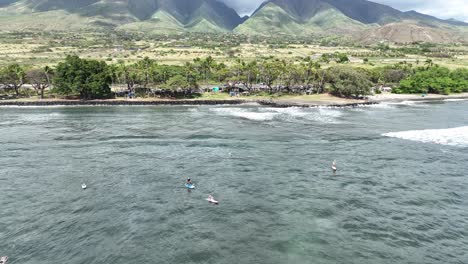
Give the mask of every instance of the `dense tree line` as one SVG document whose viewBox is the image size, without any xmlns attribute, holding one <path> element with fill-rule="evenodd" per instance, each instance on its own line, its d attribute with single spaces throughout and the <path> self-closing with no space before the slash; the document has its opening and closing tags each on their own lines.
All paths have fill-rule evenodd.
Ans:
<svg viewBox="0 0 468 264">
<path fill-rule="evenodd" d="M 227 84 L 226 90 L 244 91 L 250 93 L 258 92 L 279 93 L 321 93 L 326 92 L 343 97 L 358 97 L 368 95 L 373 87 L 387 85 L 396 87 L 395 92 L 402 93 L 452 93 L 468 91 L 468 69 L 451 70 L 436 65 L 430 60 L 415 65 L 404 62 L 392 65 L 367 69 L 347 66 L 349 60 L 345 53 L 325 54 L 315 61 L 309 57 L 293 60 L 285 60 L 272 57 L 264 57 L 254 60 L 237 59 L 230 65 L 216 62 L 212 57 L 198 58 L 181 66 L 162 65 L 151 59 L 145 58 L 132 64 L 126 64 L 122 61 L 109 65 L 102 61 L 82 59 L 77 56 L 69 56 L 55 67 L 31 68 L 13 64 L 0 69 L 0 84 L 2 89 L 12 91 L 19 97 L 22 86 L 28 84 L 43 98 L 45 89 L 50 89 L 51 92 L 67 96 L 78 96 L 82 99 L 97 99 L 113 97 L 112 87 L 123 87 L 127 91 L 133 93 L 140 88 L 146 91 L 160 90 L 162 95 L 173 96 L 177 93 L 185 95 L 199 92 L 200 85 L 217 84 Z"/>
<path fill-rule="evenodd" d="M 78 56 L 68 56 L 65 61 L 58 64 L 55 72 L 54 81 L 54 90 L 58 93 L 68 95 L 79 95 L 81 99 L 99 99 L 110 98 L 112 94 L 110 86 L 111 82 L 111 77 L 109 73 L 109 68 L 105 62 L 101 61 L 80 59 Z"/>
<path fill-rule="evenodd" d="M 431 93 L 444 94 L 468 92 L 468 69 L 464 68 L 451 71 L 447 68 L 435 66 L 425 69 L 426 68 L 421 68 L 415 72 L 415 74 L 409 76 L 401 81 L 399 87 L 394 91 L 398 93 Z"/>
</svg>

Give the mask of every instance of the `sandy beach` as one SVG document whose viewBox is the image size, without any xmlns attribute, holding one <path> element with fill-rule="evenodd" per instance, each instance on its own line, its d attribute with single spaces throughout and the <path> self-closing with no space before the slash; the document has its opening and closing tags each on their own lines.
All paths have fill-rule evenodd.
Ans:
<svg viewBox="0 0 468 264">
<path fill-rule="evenodd" d="M 423 97 L 419 94 L 382 94 L 371 96 L 369 96 L 369 101 L 380 102 L 388 102 L 411 101 L 430 101 L 435 100 L 458 99 L 468 99 L 468 93 L 462 93 L 458 94 L 445 95 L 435 94 L 429 94 Z"/>
<path fill-rule="evenodd" d="M 364 100 L 341 98 L 327 94 L 295 96 L 283 96 L 274 98 L 260 97 L 249 97 L 239 98 L 235 97 L 217 98 L 189 99 L 171 99 L 149 98 L 130 99 L 86 100 L 46 99 L 28 98 L 17 100 L 0 100 L 0 106 L 38 106 L 61 105 L 185 105 L 220 105 L 224 104 L 231 105 L 250 103 L 257 103 L 277 107 L 324 107 L 328 106 L 333 107 L 353 107 L 368 104 L 376 104 L 388 102 L 421 101 L 454 100 L 459 100 L 468 99 L 468 93 L 460 93 L 462 94 L 443 95 L 433 94 L 429 94 L 425 96 L 410 94 L 382 94 L 371 96 Z"/>
<path fill-rule="evenodd" d="M 419 94 L 392 94 L 389 93 L 385 94 L 370 96 L 365 100 L 350 99 L 335 97 L 327 94 L 321 95 L 318 97 L 309 97 L 301 96 L 286 98 L 278 98 L 271 101 L 278 106 L 302 106 L 306 107 L 308 106 L 312 107 L 321 106 L 354 106 L 364 104 L 376 104 L 388 102 L 420 101 L 454 100 L 459 100 L 468 99 L 468 93 L 455 94 L 449 95 L 429 94 L 423 97 Z"/>
</svg>

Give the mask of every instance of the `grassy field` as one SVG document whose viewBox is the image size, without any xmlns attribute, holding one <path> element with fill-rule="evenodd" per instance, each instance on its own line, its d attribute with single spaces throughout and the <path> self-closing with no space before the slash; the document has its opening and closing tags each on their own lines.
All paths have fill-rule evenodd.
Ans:
<svg viewBox="0 0 468 264">
<path fill-rule="evenodd" d="M 292 60 L 305 57 L 318 58 L 323 54 L 338 52 L 349 55 L 351 66 L 373 67 L 406 61 L 413 64 L 422 63 L 427 59 L 431 59 L 437 64 L 451 68 L 468 67 L 468 46 L 455 46 L 437 47 L 435 52 L 421 54 L 380 52 L 373 47 L 325 46 L 312 40 L 299 43 L 284 43 L 274 44 L 246 39 L 232 40 L 230 36 L 201 39 L 193 36 L 185 38 L 144 38 L 134 40 L 113 35 L 99 34 L 52 34 L 48 35 L 34 34 L 10 34 L 2 33 L 0 37 L 0 66 L 15 63 L 39 66 L 54 65 L 70 54 L 76 54 L 83 58 L 90 58 L 104 60 L 110 63 L 116 63 L 120 61 L 131 63 L 146 57 L 156 59 L 160 64 L 181 65 L 198 57 L 212 56 L 216 61 L 231 64 L 238 58 L 249 60 L 272 56 L 288 60 Z M 334 61 L 324 67 L 334 65 Z M 368 62 L 364 63 L 363 58 L 367 58 Z M 448 54 L 448 58 L 443 58 Z"/>
</svg>

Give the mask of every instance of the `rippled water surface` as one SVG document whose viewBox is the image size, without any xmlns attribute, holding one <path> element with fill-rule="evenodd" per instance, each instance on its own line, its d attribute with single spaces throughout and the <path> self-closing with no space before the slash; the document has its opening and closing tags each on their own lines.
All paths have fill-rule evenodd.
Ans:
<svg viewBox="0 0 468 264">
<path fill-rule="evenodd" d="M 403 263 L 468 263 L 468 101 L 423 104 L 387 104 L 364 108 L 346 109 L 275 109 L 256 106 L 144 107 L 94 107 L 0 108 L 0 255 L 8 255 L 12 263 L 29 264 L 48 263 L 126 263 L 354 263 L 358 264 Z M 183 186 L 187 176 L 191 177 L 198 187 L 189 193 Z M 221 202 L 218 206 L 211 205 L 205 200 L 210 193 Z M 336 158 L 339 170 L 334 177 L 329 166 Z M 89 185 L 86 191 L 81 190 L 81 182 Z"/>
</svg>

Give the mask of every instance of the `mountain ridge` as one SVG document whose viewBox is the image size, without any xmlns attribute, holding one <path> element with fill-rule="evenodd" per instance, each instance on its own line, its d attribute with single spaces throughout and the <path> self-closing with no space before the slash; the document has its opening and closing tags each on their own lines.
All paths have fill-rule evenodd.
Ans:
<svg viewBox="0 0 468 264">
<path fill-rule="evenodd" d="M 314 33 L 323 35 L 338 34 L 366 42 L 367 40 L 378 41 L 386 40 L 396 42 L 407 42 L 430 41 L 447 43 L 454 42 L 468 42 L 466 31 L 468 24 L 461 21 L 445 20 L 413 11 L 403 12 L 388 6 L 364 0 L 268 0 L 259 6 L 248 20 L 237 27 L 234 31 L 243 34 L 277 35 L 282 34 L 286 35 L 291 34 L 301 35 Z M 317 16 L 322 16 L 321 20 L 317 20 Z M 324 13 L 331 14 L 324 17 Z M 335 25 L 330 28 L 330 24 Z"/>
<path fill-rule="evenodd" d="M 93 18 L 117 26 L 130 23 L 151 20 L 154 14 L 161 10 L 164 11 L 174 18 L 184 26 L 183 28 L 190 28 L 190 24 L 194 24 L 194 20 L 200 20 L 204 19 L 215 25 L 221 31 L 232 30 L 243 21 L 235 10 L 216 0 L 113 0 L 78 0 L 74 1 L 60 0 L 21 0 L 6 6 L 4 10 L 21 14 L 42 13 L 61 10 L 70 13 Z"/>
<path fill-rule="evenodd" d="M 73 1 L 63 0 L 0 0 L 0 24 L 3 30 L 40 30 L 44 28 L 50 29 L 52 24 L 57 24 L 56 29 L 63 30 L 81 28 L 85 29 L 122 30 L 150 33 L 204 32 L 231 32 L 255 35 L 274 35 L 278 34 L 303 36 L 319 34 L 329 35 L 333 34 L 354 37 L 362 41 L 362 35 L 368 34 L 374 41 L 385 40 L 398 42 L 405 41 L 433 41 L 437 42 L 468 41 L 468 37 L 462 37 L 468 30 L 468 23 L 451 19 L 445 20 L 413 11 L 403 12 L 389 6 L 365 0 L 270 0 L 263 2 L 249 17 L 242 17 L 232 8 L 217 0 L 77 0 Z M 33 16 L 41 17 L 41 21 L 33 21 Z M 409 33 L 410 37 L 402 36 Z"/>
</svg>

